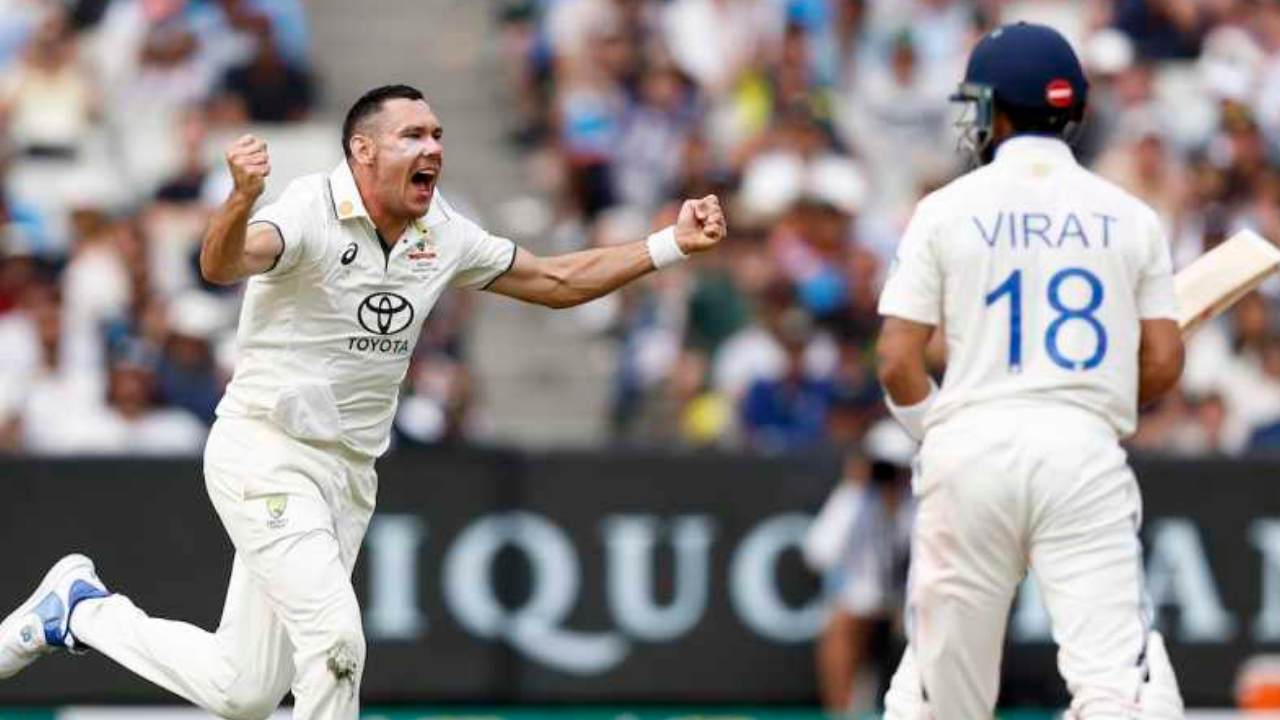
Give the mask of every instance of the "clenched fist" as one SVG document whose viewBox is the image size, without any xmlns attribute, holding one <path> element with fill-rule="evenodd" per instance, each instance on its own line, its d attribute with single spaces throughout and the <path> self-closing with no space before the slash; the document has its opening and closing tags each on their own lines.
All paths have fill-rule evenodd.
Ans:
<svg viewBox="0 0 1280 720">
<path fill-rule="evenodd" d="M 266 143 L 253 135 L 244 135 L 231 144 L 226 154 L 226 160 L 234 181 L 234 192 L 255 200 L 264 191 L 265 178 L 271 173 Z"/>
<path fill-rule="evenodd" d="M 727 224 L 718 199 L 715 195 L 709 195 L 697 200 L 684 201 L 679 213 L 675 230 L 676 240 L 682 252 L 689 254 L 705 251 L 715 246 L 727 234 Z"/>
</svg>

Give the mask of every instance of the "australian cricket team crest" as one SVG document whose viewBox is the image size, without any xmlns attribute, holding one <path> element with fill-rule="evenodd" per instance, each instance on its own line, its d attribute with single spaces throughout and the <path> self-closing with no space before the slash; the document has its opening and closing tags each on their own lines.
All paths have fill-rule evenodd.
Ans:
<svg viewBox="0 0 1280 720">
<path fill-rule="evenodd" d="M 288 504 L 288 495 L 275 495 L 266 498 L 266 507 L 269 518 L 268 522 L 268 526 L 273 529 L 281 529 L 289 522 L 285 516 Z"/>
<path fill-rule="evenodd" d="M 438 256 L 434 243 L 434 239 L 430 230 L 423 227 L 420 221 L 416 221 L 415 227 L 422 233 L 418 239 L 414 240 L 406 254 L 406 258 L 409 262 L 411 271 L 417 274 L 425 274 L 435 270 Z"/>
</svg>

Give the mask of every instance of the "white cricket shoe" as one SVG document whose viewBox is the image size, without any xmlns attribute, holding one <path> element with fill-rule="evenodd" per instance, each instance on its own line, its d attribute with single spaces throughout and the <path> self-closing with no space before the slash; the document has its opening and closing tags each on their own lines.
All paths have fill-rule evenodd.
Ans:
<svg viewBox="0 0 1280 720">
<path fill-rule="evenodd" d="M 107 597 L 110 593 L 96 575 L 93 561 L 81 554 L 72 554 L 61 559 L 48 571 L 35 592 L 0 624 L 0 679 L 12 677 L 36 660 L 61 648 L 76 650 L 76 642 L 70 631 L 70 616 L 76 605 L 86 599 Z"/>
</svg>

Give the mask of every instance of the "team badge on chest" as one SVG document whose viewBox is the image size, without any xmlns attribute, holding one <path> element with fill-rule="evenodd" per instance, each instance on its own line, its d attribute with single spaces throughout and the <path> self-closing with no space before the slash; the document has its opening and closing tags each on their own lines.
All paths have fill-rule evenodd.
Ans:
<svg viewBox="0 0 1280 720">
<path fill-rule="evenodd" d="M 410 270 L 417 275 L 425 275 L 435 270 L 438 256 L 430 230 L 423 230 L 423 234 L 417 239 L 413 241 L 406 254 L 406 258 L 410 265 Z"/>
</svg>

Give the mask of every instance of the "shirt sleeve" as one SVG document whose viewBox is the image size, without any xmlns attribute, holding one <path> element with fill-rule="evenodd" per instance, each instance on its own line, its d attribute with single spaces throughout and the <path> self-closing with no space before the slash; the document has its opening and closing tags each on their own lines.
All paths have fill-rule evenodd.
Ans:
<svg viewBox="0 0 1280 720">
<path fill-rule="evenodd" d="M 919 204 L 898 246 L 879 300 L 878 310 L 881 316 L 892 316 L 929 325 L 939 325 L 942 305 L 942 279 L 940 266 L 935 252 L 933 240 L 937 219 L 932 217 L 927 200 Z"/>
<path fill-rule="evenodd" d="M 451 282 L 454 287 L 470 289 L 485 289 L 510 269 L 514 264 L 517 252 L 517 246 L 513 241 L 490 234 L 471 221 L 461 218 L 460 222 L 466 222 L 469 227 L 465 235 L 465 245 L 462 249 L 462 259 Z"/>
<path fill-rule="evenodd" d="M 1178 309 L 1173 280 L 1171 252 L 1162 227 L 1156 215 L 1152 212 L 1148 220 L 1147 239 L 1147 256 L 1139 278 L 1137 297 L 1137 305 L 1140 318 L 1144 320 L 1159 319 L 1178 319 Z"/>
<path fill-rule="evenodd" d="M 300 179 L 290 183 L 278 199 L 256 211 L 250 220 L 250 224 L 259 223 L 269 224 L 275 227 L 283 239 L 283 248 L 274 265 L 263 274 L 275 276 L 282 275 L 297 267 L 317 240 L 311 226 L 315 210 L 316 189 Z"/>
</svg>

